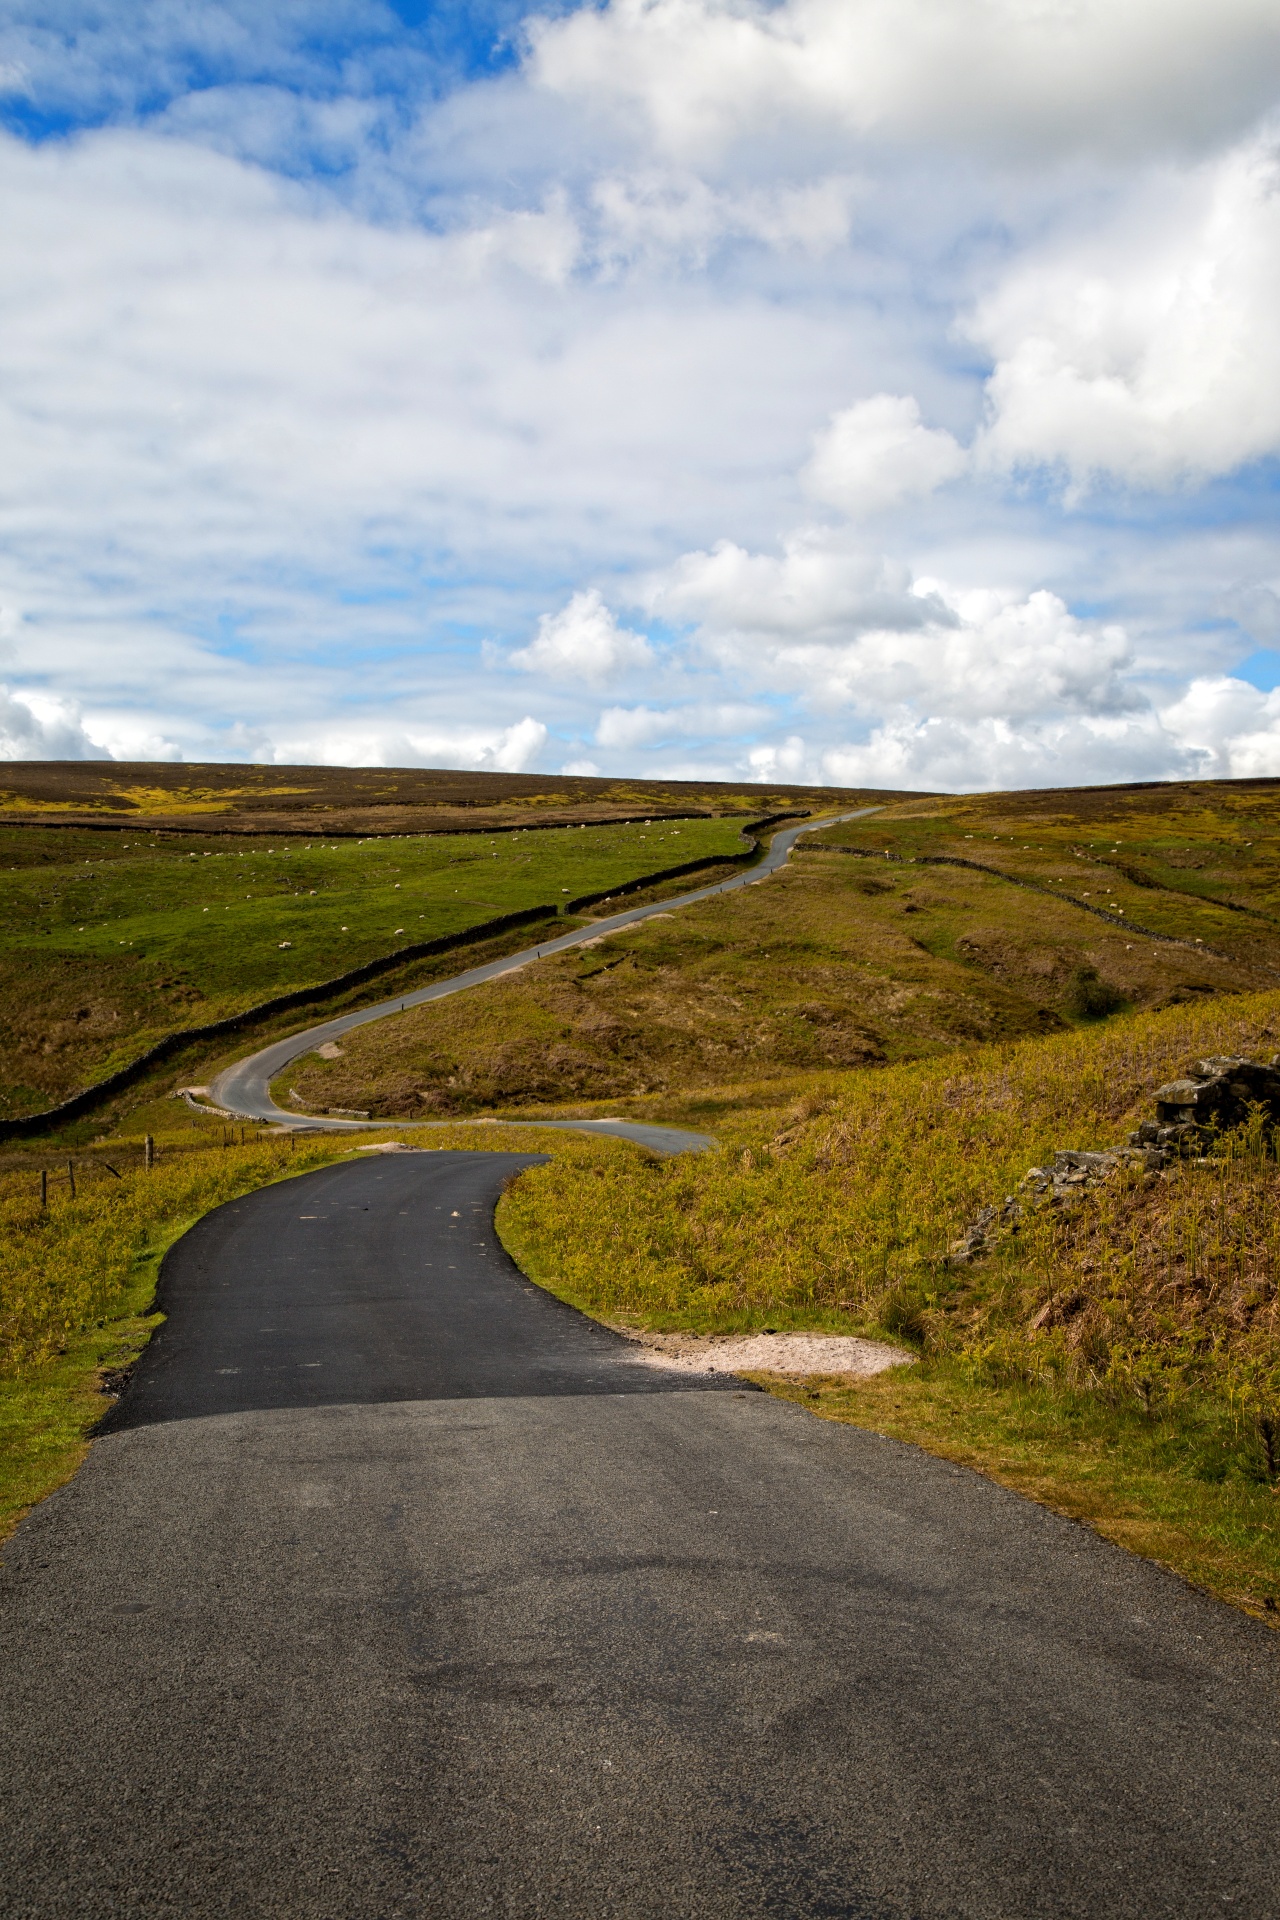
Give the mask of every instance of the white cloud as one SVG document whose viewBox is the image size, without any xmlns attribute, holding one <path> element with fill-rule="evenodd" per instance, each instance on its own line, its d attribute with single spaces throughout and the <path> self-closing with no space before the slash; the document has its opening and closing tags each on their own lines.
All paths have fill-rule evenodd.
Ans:
<svg viewBox="0 0 1280 1920">
<path fill-rule="evenodd" d="M 652 664 L 654 655 L 644 637 L 619 625 L 596 589 L 578 591 L 558 613 L 541 615 L 536 638 L 527 646 L 509 655 L 510 663 L 524 671 L 548 677 L 597 684 Z"/>
<path fill-rule="evenodd" d="M 1102 471 L 1140 485 L 1167 485 L 1190 476 L 1221 473 L 1280 448 L 1280 161 L 1270 142 L 1252 143 L 1191 171 L 1162 173 L 1130 192 L 1096 232 L 1058 239 L 1018 259 L 977 310 L 970 329 L 997 361 L 988 386 L 991 419 L 982 450 L 993 464 L 1062 463 L 1080 484 Z"/>
<path fill-rule="evenodd" d="M 1271 0 L 947 0 L 674 0 L 614 0 L 529 25 L 536 81 L 563 97 L 588 101 L 602 113 L 631 112 L 663 149 L 683 155 L 709 155 L 739 142 L 797 130 L 1054 153 L 1077 147 L 1119 153 L 1193 145 L 1234 135 L 1270 103 L 1280 76 L 1280 16 Z"/>
<path fill-rule="evenodd" d="M 595 732 L 595 743 L 603 748 L 624 751 L 680 738 L 722 739 L 756 729 L 769 718 L 767 709 L 739 704 L 693 705 L 662 710 L 641 705 L 633 708 L 611 707 L 601 713 Z"/>
<path fill-rule="evenodd" d="M 764 532 L 788 490 L 808 424 L 829 414 L 858 355 L 845 317 L 708 283 L 693 290 L 658 267 L 638 285 L 593 281 L 567 265 L 577 244 L 572 216 L 550 191 L 528 216 L 479 202 L 455 231 L 374 225 L 309 188 L 173 138 L 112 129 L 34 149 L 0 136 L 0 191 L 9 209 L 0 243 L 6 309 L 0 335 L 0 428 L 8 450 L 0 485 L 0 598 L 20 608 L 47 684 L 95 710 L 165 707 L 137 727 L 198 756 L 215 749 L 232 725 L 302 708 L 291 732 L 371 696 L 366 657 L 415 662 L 386 676 L 386 705 L 429 719 L 446 687 L 474 670 L 453 636 L 479 626 L 510 640 L 564 580 L 652 561 L 727 524 Z M 645 666 L 644 641 L 620 628 L 593 650 L 555 622 L 522 653 L 564 673 Z"/>
<path fill-rule="evenodd" d="M 1205 777 L 1228 778 L 1273 777 L 1280 774 L 1280 689 L 1267 694 L 1239 680 L 1224 676 L 1194 680 L 1179 699 L 1167 706 L 1162 716 L 1166 728 L 1189 750 L 1200 757 Z"/>
<path fill-rule="evenodd" d="M 106 748 L 86 732 L 77 713 L 65 703 L 32 693 L 14 693 L 0 686 L 0 761 L 29 760 L 105 760 L 111 757 Z"/>
<path fill-rule="evenodd" d="M 332 725 L 307 735 L 256 736 L 253 757 L 275 764 L 442 767 L 507 772 L 524 772 L 539 756 L 547 738 L 547 727 L 528 715 L 508 728 L 460 727 L 451 730 L 414 727 L 399 729 L 391 725 Z"/>
<path fill-rule="evenodd" d="M 950 617 L 943 601 L 912 591 L 909 570 L 824 529 L 805 529 L 787 538 L 781 555 L 754 553 L 730 541 L 720 541 L 712 550 L 689 552 L 648 583 L 646 603 L 664 618 L 698 623 L 702 642 L 720 657 L 722 645 L 751 644 L 758 659 L 789 645 L 840 644 L 852 634 L 876 628 L 909 630 Z"/>
<path fill-rule="evenodd" d="M 1125 779 L 1195 778 L 1204 772 L 1203 763 L 1162 727 L 1158 716 L 1150 710 L 1125 717 L 1064 716 L 1016 726 L 998 715 L 964 721 L 944 715 L 896 717 L 875 728 L 865 742 L 826 748 L 818 758 L 827 779 L 844 784 L 864 784 L 932 791 L 994 790 L 1099 783 L 1115 779 L 1120 768 Z"/>
<path fill-rule="evenodd" d="M 968 457 L 949 432 L 926 428 L 921 422 L 918 404 L 913 397 L 880 394 L 839 412 L 815 441 L 813 456 L 801 477 L 808 494 L 855 517 L 864 516 L 928 494 L 965 471 Z"/>
<path fill-rule="evenodd" d="M 731 188 L 714 186 L 692 172 L 642 167 L 601 177 L 590 189 L 590 208 L 595 217 L 590 242 L 595 260 L 607 269 L 640 260 L 678 260 L 686 266 L 704 266 L 714 249 L 733 237 L 760 240 L 770 247 L 820 257 L 831 253 L 847 240 L 860 187 L 851 176 L 835 174 L 795 186 L 773 185 L 766 188 L 736 182 Z"/>
<path fill-rule="evenodd" d="M 1053 711 L 1118 712 L 1135 703 L 1122 678 L 1132 659 L 1128 638 L 1119 625 L 1080 621 L 1053 593 L 958 589 L 928 578 L 911 580 L 905 570 L 829 535 L 809 533 L 791 540 L 778 557 L 724 545 L 713 552 L 687 555 L 649 590 L 652 605 L 671 616 L 697 619 L 694 643 L 722 669 L 758 686 L 800 692 L 815 701 L 872 714 L 906 706 L 971 718 L 993 714 L 1021 720 Z"/>
</svg>

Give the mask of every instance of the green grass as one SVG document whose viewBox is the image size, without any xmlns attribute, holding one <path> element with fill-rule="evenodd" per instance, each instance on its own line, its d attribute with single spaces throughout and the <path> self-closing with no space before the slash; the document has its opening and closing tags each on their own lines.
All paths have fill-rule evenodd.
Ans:
<svg viewBox="0 0 1280 1920">
<path fill-rule="evenodd" d="M 1189 948 L 1137 939 L 1061 902 L 968 870 L 867 862 L 828 852 L 797 856 L 786 871 L 753 887 L 661 918 L 347 1037 L 340 1057 L 299 1061 L 278 1081 L 277 1098 L 321 1110 L 346 1106 L 387 1116 L 492 1111 L 588 1110 L 604 1102 L 641 1115 L 733 1125 L 733 1112 L 804 1097 L 815 1074 L 950 1054 L 983 1043 L 1094 1026 L 1082 981 L 1111 1008 L 1136 1009 L 1206 1000 L 1274 982 L 1249 922 L 1243 957 L 1208 961 Z M 1280 961 L 1280 935 L 1269 949 Z"/>
<path fill-rule="evenodd" d="M 0 1542 L 7 1536 L 28 1508 L 69 1479 L 86 1455 L 91 1431 L 112 1403 L 103 1386 L 104 1376 L 133 1363 L 159 1320 L 149 1309 L 155 1286 L 155 1262 L 143 1257 L 114 1303 L 111 1317 L 104 1324 L 75 1332 L 60 1353 L 19 1373 L 0 1374 Z"/>
<path fill-rule="evenodd" d="M 499 915 L 596 891 L 687 860 L 742 851 L 741 820 L 668 821 L 496 834 L 402 837 L 361 842 L 284 838 L 258 845 L 229 837 L 127 836 L 31 827 L 0 830 L 0 1116 L 38 1111 L 130 1060 L 162 1034 L 245 1009 L 277 994 L 319 983 L 407 944 L 453 934 Z"/>
<path fill-rule="evenodd" d="M 1069 895 L 1162 935 L 1227 951 L 1243 963 L 1273 961 L 1280 930 L 1280 793 L 1272 782 L 1185 783 L 1162 788 L 960 797 L 902 803 L 874 817 L 815 835 L 808 847 L 847 846 L 875 856 L 916 862 L 939 856 L 974 860 L 1058 894 Z M 1215 986 L 1216 961 L 1206 953 L 1203 981 Z"/>
</svg>

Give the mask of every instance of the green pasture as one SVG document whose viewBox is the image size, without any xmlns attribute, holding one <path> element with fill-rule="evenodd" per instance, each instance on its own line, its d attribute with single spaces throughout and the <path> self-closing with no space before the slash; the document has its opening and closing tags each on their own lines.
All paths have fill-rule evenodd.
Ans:
<svg viewBox="0 0 1280 1920">
<path fill-rule="evenodd" d="M 742 851 L 740 818 L 326 842 L 321 836 L 249 840 L 237 836 L 131 835 L 32 827 L 0 829 L 0 1115 L 38 1110 L 128 1060 L 163 1033 L 242 1010 L 280 993 L 317 984 L 404 946 L 453 934 L 512 911 L 560 903 L 685 861 Z"/>
</svg>

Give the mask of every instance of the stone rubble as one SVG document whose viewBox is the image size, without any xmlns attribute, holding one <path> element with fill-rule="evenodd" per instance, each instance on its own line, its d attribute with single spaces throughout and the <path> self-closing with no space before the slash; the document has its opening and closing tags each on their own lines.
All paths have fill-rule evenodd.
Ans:
<svg viewBox="0 0 1280 1920">
<path fill-rule="evenodd" d="M 1280 1056 L 1263 1063 L 1236 1056 L 1209 1057 L 1193 1064 L 1182 1077 L 1155 1090 L 1156 1119 L 1140 1123 L 1123 1145 L 1099 1150 L 1056 1150 L 1050 1165 L 1031 1167 L 1018 1184 L 1022 1200 L 1010 1194 L 1000 1206 L 986 1205 L 948 1250 L 947 1264 L 962 1267 L 984 1254 L 1001 1231 L 1016 1227 L 1028 1205 L 1071 1206 L 1087 1191 L 1127 1168 L 1153 1178 L 1181 1159 L 1202 1158 L 1210 1153 L 1217 1133 L 1244 1123 L 1254 1109 L 1261 1108 L 1270 1122 L 1280 1123 Z"/>
</svg>

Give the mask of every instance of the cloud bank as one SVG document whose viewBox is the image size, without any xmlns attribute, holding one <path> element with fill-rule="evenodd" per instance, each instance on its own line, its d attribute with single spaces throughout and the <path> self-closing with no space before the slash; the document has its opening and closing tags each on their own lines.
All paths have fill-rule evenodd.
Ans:
<svg viewBox="0 0 1280 1920">
<path fill-rule="evenodd" d="M 1280 772 L 1280 573 L 1275 508 L 1280 456 L 1280 14 L 1269 0 L 780 0 L 632 0 L 527 11 L 505 0 L 413 26 L 382 4 L 305 0 L 265 17 L 240 0 L 68 6 L 55 33 L 41 7 L 16 0 L 0 24 L 1 414 L 7 457 L 0 479 L 0 757 L 225 757 L 837 779 L 938 787 Z"/>
</svg>

